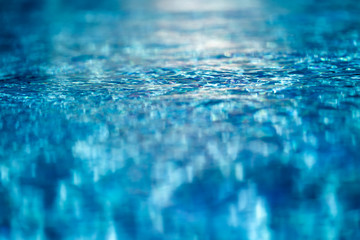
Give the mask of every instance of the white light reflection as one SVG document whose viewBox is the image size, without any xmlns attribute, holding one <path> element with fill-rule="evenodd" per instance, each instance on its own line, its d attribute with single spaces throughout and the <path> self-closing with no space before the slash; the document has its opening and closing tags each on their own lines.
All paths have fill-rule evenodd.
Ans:
<svg viewBox="0 0 360 240">
<path fill-rule="evenodd" d="M 254 7 L 259 5 L 259 1 L 243 0 L 240 5 L 239 2 L 235 0 L 226 1 L 208 0 L 176 0 L 172 1 L 164 0 L 155 0 L 155 4 L 158 9 L 169 12 L 183 12 L 194 11 L 198 12 L 205 11 L 228 11 L 240 9 L 245 9 L 250 7 Z"/>
<path fill-rule="evenodd" d="M 259 197 L 256 201 L 255 208 L 255 215 L 253 221 L 250 222 L 250 228 L 249 239 L 252 240 L 260 240 L 258 239 L 266 240 L 270 239 L 270 232 L 268 228 L 267 219 L 268 214 L 266 208 L 264 204 L 264 200 L 260 198 Z"/>
</svg>

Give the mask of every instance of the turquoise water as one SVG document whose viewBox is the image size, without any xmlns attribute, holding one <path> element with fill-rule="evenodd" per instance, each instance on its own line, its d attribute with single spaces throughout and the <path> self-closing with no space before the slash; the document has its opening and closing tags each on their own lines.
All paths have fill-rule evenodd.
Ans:
<svg viewBox="0 0 360 240">
<path fill-rule="evenodd" d="M 168 1 L 164 0 L 134 1 L 18 1 L 0 4 L 0 239 L 250 239 L 360 239 L 360 7 L 357 1 L 297 1 L 290 3 L 280 1 Z"/>
</svg>

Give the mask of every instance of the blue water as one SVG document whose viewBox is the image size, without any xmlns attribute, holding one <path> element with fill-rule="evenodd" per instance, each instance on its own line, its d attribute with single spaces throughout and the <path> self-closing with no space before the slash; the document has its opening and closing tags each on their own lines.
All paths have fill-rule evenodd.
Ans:
<svg viewBox="0 0 360 240">
<path fill-rule="evenodd" d="M 197 0 L 75 1 L 17 0 L 0 4 L 0 239 L 198 239 L 286 240 L 291 239 L 360 239 L 360 4 L 356 1 L 280 1 Z"/>
</svg>

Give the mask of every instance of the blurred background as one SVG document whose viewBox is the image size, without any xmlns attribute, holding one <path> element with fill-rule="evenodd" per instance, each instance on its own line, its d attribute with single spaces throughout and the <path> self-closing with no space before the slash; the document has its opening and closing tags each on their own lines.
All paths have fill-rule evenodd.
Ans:
<svg viewBox="0 0 360 240">
<path fill-rule="evenodd" d="M 360 239 L 360 65 L 360 4 L 356 0 L 304 1 L 262 0 L 182 0 L 85 1 L 77 0 L 0 0 L 0 239 L 225 239 L 265 240 L 270 239 Z"/>
</svg>

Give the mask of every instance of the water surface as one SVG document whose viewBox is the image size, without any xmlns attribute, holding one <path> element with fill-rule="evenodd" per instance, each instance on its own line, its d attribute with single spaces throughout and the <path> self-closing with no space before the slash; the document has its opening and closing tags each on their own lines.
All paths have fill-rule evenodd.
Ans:
<svg viewBox="0 0 360 240">
<path fill-rule="evenodd" d="M 267 1 L 167 1 L 163 0 L 141 1 L 87 1 L 32 1 L 19 0 L 9 4 L 0 3 L 0 156 L 0 239 L 262 239 L 360 239 L 360 61 L 360 8 L 357 1 L 298 1 L 287 3 L 279 0 Z"/>
</svg>

